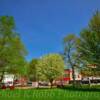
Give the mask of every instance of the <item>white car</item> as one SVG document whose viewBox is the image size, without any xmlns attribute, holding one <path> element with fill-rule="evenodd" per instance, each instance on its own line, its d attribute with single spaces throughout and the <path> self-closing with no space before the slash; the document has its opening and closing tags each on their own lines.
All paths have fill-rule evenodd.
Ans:
<svg viewBox="0 0 100 100">
<path fill-rule="evenodd" d="M 14 75 L 12 74 L 7 74 L 3 76 L 3 78 L 2 82 L 3 86 L 8 87 L 14 86 Z"/>
</svg>

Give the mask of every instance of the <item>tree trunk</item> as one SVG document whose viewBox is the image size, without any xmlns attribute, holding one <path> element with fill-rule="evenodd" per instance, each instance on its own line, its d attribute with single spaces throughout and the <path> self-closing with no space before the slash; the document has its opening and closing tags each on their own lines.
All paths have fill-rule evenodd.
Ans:
<svg viewBox="0 0 100 100">
<path fill-rule="evenodd" d="M 53 85 L 52 82 L 53 84 L 53 79 L 50 79 L 50 87 L 51 89 Z"/>
<path fill-rule="evenodd" d="M 36 81 L 38 84 L 37 88 L 39 88 L 39 76 L 37 76 Z"/>
<path fill-rule="evenodd" d="M 4 74 L 4 71 L 2 71 L 1 80 L 0 81 L 2 82 Z"/>
<path fill-rule="evenodd" d="M 36 78 L 35 82 L 36 81 L 38 85 L 37 86 L 37 90 L 39 87 L 39 75 L 37 73 L 35 77 Z"/>
<path fill-rule="evenodd" d="M 75 74 L 75 69 L 73 65 L 72 68 L 72 73 L 73 83 L 73 87 L 77 86 L 76 85 Z"/>
<path fill-rule="evenodd" d="M 89 77 L 88 76 L 89 87 L 91 87 L 91 81 Z"/>
<path fill-rule="evenodd" d="M 68 59 L 72 69 L 72 76 L 73 82 L 73 86 L 74 88 L 76 84 L 75 75 L 75 68 L 71 60 L 69 53 L 68 54 Z"/>
<path fill-rule="evenodd" d="M 37 88 L 39 88 L 39 82 L 38 80 L 38 84 Z"/>
</svg>

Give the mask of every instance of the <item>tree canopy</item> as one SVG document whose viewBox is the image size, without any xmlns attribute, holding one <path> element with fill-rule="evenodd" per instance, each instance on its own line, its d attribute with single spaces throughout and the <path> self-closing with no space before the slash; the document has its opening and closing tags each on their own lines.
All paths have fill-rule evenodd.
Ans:
<svg viewBox="0 0 100 100">
<path fill-rule="evenodd" d="M 38 70 L 37 66 L 38 68 L 38 63 L 39 59 L 32 59 L 32 60 L 29 64 L 28 72 L 29 76 L 32 81 L 37 81 L 38 80 L 37 77 L 38 72 L 37 68 Z"/>
<path fill-rule="evenodd" d="M 20 67 L 24 65 L 25 63 L 25 56 L 27 53 L 25 48 L 21 40 L 19 35 L 15 30 L 15 22 L 13 17 L 11 16 L 0 16 L 0 69 L 1 69 L 5 70 L 4 69 L 7 71 L 11 71 L 9 72 L 13 71 L 15 73 L 19 68 Z"/>
<path fill-rule="evenodd" d="M 87 28 L 83 29 L 80 34 L 80 44 L 78 49 L 80 53 L 81 51 L 82 55 L 82 59 L 86 61 L 88 62 L 86 63 L 92 64 L 96 64 L 97 65 L 97 69 L 99 69 L 100 71 L 100 12 L 96 11 L 96 12 L 91 19 Z"/>
<path fill-rule="evenodd" d="M 58 79 L 56 78 L 62 77 L 64 70 L 64 63 L 62 57 L 58 54 L 49 54 L 44 56 L 40 59 L 38 67 L 41 73 L 42 74 L 46 77 L 47 81 L 48 79 L 51 84 L 52 87 L 52 84 L 53 80 Z"/>
</svg>

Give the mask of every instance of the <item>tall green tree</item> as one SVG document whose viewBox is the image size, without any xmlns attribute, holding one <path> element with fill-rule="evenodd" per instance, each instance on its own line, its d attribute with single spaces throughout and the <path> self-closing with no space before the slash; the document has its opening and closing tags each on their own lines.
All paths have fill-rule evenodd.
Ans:
<svg viewBox="0 0 100 100">
<path fill-rule="evenodd" d="M 25 48 L 21 40 L 19 35 L 15 30 L 15 22 L 13 17 L 11 16 L 0 16 L 0 70 L 4 71 L 7 70 L 5 71 L 10 71 L 11 73 L 11 71 L 15 73 L 16 72 L 18 72 L 18 68 L 21 67 L 23 67 L 25 63 L 25 56 L 27 53 Z"/>
<path fill-rule="evenodd" d="M 52 87 L 52 82 L 56 79 L 60 77 L 62 77 L 64 70 L 64 62 L 62 58 L 59 54 L 49 54 L 44 56 L 40 59 L 38 67 L 40 72 L 41 72 L 41 74 L 45 76 L 48 81 L 49 79 L 49 81 L 51 84 L 51 89 Z"/>
<path fill-rule="evenodd" d="M 100 71 L 100 12 L 98 11 L 97 10 L 91 19 L 89 23 L 87 28 L 83 29 L 80 34 L 80 44 L 78 48 L 79 52 L 82 53 L 83 57 L 82 55 L 82 60 L 86 61 L 88 65 L 89 64 L 93 64 L 93 65 L 95 64 L 96 65 L 96 69 L 98 69 L 95 71 Z"/>
</svg>

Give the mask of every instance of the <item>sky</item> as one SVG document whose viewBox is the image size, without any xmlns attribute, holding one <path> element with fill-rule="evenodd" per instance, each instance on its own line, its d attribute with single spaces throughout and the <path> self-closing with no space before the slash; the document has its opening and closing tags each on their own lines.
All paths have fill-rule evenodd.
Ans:
<svg viewBox="0 0 100 100">
<path fill-rule="evenodd" d="M 100 10 L 100 0 L 0 0 L 0 16 L 4 15 L 13 16 L 15 20 L 16 26 L 16 31 L 20 34 L 22 41 L 24 44 L 28 52 L 28 54 L 25 58 L 29 61 L 34 58 L 38 58 L 46 54 L 53 53 L 58 53 L 63 52 L 63 38 L 68 34 L 72 33 L 78 35 L 82 29 L 86 27 L 87 26 L 89 21 L 96 9 Z"/>
</svg>

